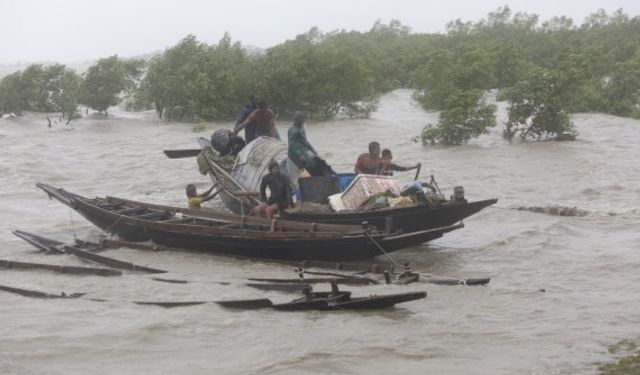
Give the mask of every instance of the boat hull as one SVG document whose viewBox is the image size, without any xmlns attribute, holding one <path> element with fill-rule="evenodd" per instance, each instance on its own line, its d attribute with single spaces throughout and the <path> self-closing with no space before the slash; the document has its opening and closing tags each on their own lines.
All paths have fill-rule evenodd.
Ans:
<svg viewBox="0 0 640 375">
<path fill-rule="evenodd" d="M 439 206 L 433 207 L 427 205 L 403 208 L 382 209 L 363 212 L 335 213 L 306 213 L 282 212 L 281 216 L 286 219 L 291 220 L 322 223 L 345 224 L 360 224 L 365 221 L 378 228 L 390 232 L 399 230 L 405 233 L 449 226 L 455 224 L 487 207 L 496 203 L 498 199 L 490 199 L 481 201 L 467 202 L 447 202 Z"/>
<path fill-rule="evenodd" d="M 389 234 L 361 232 L 353 233 L 348 226 L 343 233 L 331 231 L 304 232 L 300 231 L 280 232 L 245 229 L 225 229 L 213 226 L 216 222 L 209 218 L 196 218 L 206 224 L 182 224 L 172 223 L 175 208 L 163 206 L 141 204 L 141 207 L 165 207 L 165 216 L 159 215 L 159 220 L 147 220 L 121 214 L 116 211 L 106 209 L 88 199 L 62 190 L 39 184 L 48 194 L 72 208 L 89 221 L 106 232 L 117 235 L 129 241 L 144 241 L 151 240 L 161 245 L 218 254 L 225 254 L 263 258 L 297 260 L 344 261 L 367 259 L 416 245 L 442 237 L 444 233 L 462 227 L 461 224 L 402 234 Z M 111 198 L 102 200 L 102 204 L 118 199 Z M 126 200 L 119 200 L 129 205 L 136 203 Z"/>
</svg>

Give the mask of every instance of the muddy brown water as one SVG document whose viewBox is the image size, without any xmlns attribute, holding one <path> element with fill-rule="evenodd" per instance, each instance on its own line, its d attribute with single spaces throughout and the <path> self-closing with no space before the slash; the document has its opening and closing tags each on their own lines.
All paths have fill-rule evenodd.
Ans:
<svg viewBox="0 0 640 375">
<path fill-rule="evenodd" d="M 308 123 L 308 138 L 336 168 L 347 172 L 370 140 L 377 140 L 394 151 L 396 163 L 409 165 L 421 160 L 423 179 L 433 174 L 447 195 L 456 185 L 464 185 L 467 199 L 499 198 L 498 204 L 466 220 L 466 227 L 431 243 L 398 252 L 394 256 L 432 274 L 452 276 L 492 276 L 491 284 L 485 287 L 440 286 L 423 283 L 400 286 L 349 287 L 357 295 L 427 290 L 429 298 L 382 311 L 281 313 L 273 311 L 234 312 L 212 304 L 169 309 L 137 305 L 130 301 L 186 301 L 268 297 L 277 302 L 291 299 L 289 295 L 243 288 L 246 277 L 295 277 L 291 267 L 232 260 L 224 257 L 190 253 L 146 252 L 130 249 L 108 250 L 105 255 L 171 271 L 165 277 L 192 281 L 187 284 L 169 284 L 152 280 L 150 275 L 128 273 L 116 278 L 65 275 L 34 271 L 0 270 L 0 284 L 55 293 L 86 292 L 88 297 L 108 299 L 103 303 L 86 300 L 38 300 L 0 292 L 0 374 L 83 374 L 96 371 L 102 374 L 334 373 L 553 374 L 597 372 L 597 363 L 612 359 L 606 347 L 622 339 L 637 339 L 640 334 L 640 121 L 599 114 L 579 114 L 572 116 L 580 135 L 576 142 L 508 143 L 501 139 L 499 129 L 462 147 L 424 147 L 412 140 L 426 122 L 437 120 L 436 113 L 425 113 L 411 99 L 411 92 L 399 90 L 382 97 L 380 109 L 370 119 Z M 229 123 L 207 124 L 203 133 L 192 133 L 193 125 L 164 123 L 149 112 L 134 114 L 114 111 L 107 119 L 95 114 L 66 126 L 55 122 L 50 130 L 44 117 L 33 113 L 14 120 L 0 120 L 0 258 L 81 266 L 85 264 L 71 257 L 42 255 L 10 233 L 15 228 L 63 239 L 94 238 L 101 232 L 59 203 L 49 199 L 33 185 L 43 181 L 88 196 L 109 195 L 184 206 L 184 186 L 192 182 L 205 190 L 211 183 L 198 173 L 194 159 L 168 160 L 161 150 L 194 147 L 196 135 L 206 136 Z M 562 216 L 545 207 L 575 207 L 586 216 Z M 396 174 L 403 183 L 412 180 L 413 172 Z M 499 121 L 505 121 L 505 106 L 500 102 Z M 280 133 L 285 135 L 288 123 L 279 122 Z"/>
</svg>

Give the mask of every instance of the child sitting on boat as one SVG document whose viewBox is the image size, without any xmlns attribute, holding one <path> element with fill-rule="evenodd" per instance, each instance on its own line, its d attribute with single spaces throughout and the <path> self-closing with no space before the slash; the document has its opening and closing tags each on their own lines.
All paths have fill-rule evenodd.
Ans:
<svg viewBox="0 0 640 375">
<path fill-rule="evenodd" d="M 201 209 L 201 204 L 214 198 L 217 194 L 217 192 L 212 194 L 213 188 L 214 190 L 215 185 L 203 193 L 198 195 L 196 187 L 194 184 L 188 184 L 186 188 L 186 193 L 188 200 L 188 209 Z"/>
<path fill-rule="evenodd" d="M 396 164 L 392 163 L 392 155 L 391 150 L 385 148 L 382 152 L 382 157 L 379 163 L 375 174 L 378 175 L 392 176 L 394 171 L 406 171 L 416 169 L 422 165 L 419 162 L 413 166 L 409 167 L 403 167 Z"/>
</svg>

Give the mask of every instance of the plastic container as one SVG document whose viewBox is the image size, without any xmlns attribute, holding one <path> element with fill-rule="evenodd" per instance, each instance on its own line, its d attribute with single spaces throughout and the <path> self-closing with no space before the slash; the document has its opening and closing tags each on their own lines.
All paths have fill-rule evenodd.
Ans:
<svg viewBox="0 0 640 375">
<path fill-rule="evenodd" d="M 335 175 L 339 178 L 340 190 L 342 192 L 344 192 L 354 179 L 355 179 L 356 175 L 355 173 L 338 173 Z"/>
</svg>

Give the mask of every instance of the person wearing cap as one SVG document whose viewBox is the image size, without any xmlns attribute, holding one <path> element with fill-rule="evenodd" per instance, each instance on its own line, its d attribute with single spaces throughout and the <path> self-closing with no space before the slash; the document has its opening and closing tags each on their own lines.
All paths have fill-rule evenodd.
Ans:
<svg viewBox="0 0 640 375">
<path fill-rule="evenodd" d="M 260 187 L 260 191 L 261 203 L 253 209 L 253 214 L 260 217 L 264 212 L 270 220 L 279 210 L 293 207 L 293 195 L 290 182 L 287 177 L 280 173 L 280 169 L 278 163 L 272 159 L 268 167 L 269 173 L 263 176 Z M 267 186 L 270 191 L 270 196 L 267 198 L 266 191 Z"/>
<path fill-rule="evenodd" d="M 266 136 L 275 138 L 280 140 L 279 134 L 275 126 L 275 114 L 266 101 L 260 100 L 258 103 L 258 108 L 251 113 L 245 120 L 235 126 L 232 132 L 233 137 L 239 133 L 239 132 L 250 124 L 255 124 L 255 137 Z"/>
<path fill-rule="evenodd" d="M 258 107 L 259 98 L 256 94 L 252 94 L 248 96 L 248 101 L 244 105 L 238 117 L 236 122 L 236 126 L 240 124 L 246 120 Z M 256 137 L 255 133 L 256 125 L 255 123 L 249 123 L 244 127 L 245 141 L 247 143 L 251 142 Z"/>
</svg>

